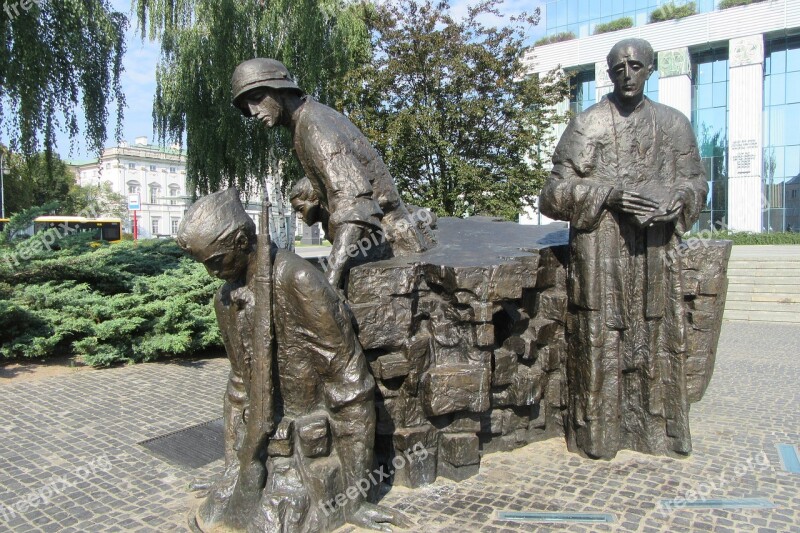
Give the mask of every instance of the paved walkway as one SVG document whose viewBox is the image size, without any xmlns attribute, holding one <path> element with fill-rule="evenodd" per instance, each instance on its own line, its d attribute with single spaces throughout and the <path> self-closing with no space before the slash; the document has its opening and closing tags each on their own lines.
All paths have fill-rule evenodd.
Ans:
<svg viewBox="0 0 800 533">
<path fill-rule="evenodd" d="M 423 490 L 392 489 L 382 503 L 402 510 L 416 522 L 415 531 L 444 532 L 535 530 L 538 524 L 501 521 L 495 515 L 498 510 L 611 513 L 616 521 L 610 524 L 550 524 L 540 530 L 673 532 L 680 531 L 800 531 L 800 475 L 784 472 L 775 444 L 800 445 L 800 359 L 797 352 L 800 326 L 726 323 L 723 330 L 716 371 L 706 397 L 692 408 L 694 455 L 684 461 L 625 452 L 612 462 L 591 461 L 568 453 L 561 439 L 537 443 L 517 451 L 485 456 L 478 476 L 458 484 L 443 480 Z M 121 531 L 185 531 L 186 514 L 195 501 L 186 491 L 189 481 L 218 470 L 219 460 L 197 471 L 174 467 L 147 452 L 138 442 L 219 417 L 227 370 L 225 358 L 175 364 L 149 364 L 99 371 L 85 371 L 24 382 L 0 378 L 0 531 L 106 532 Z M 761 498 L 771 501 L 775 508 L 741 510 L 661 509 L 659 500 L 693 497 L 693 491 L 710 499 Z"/>
</svg>

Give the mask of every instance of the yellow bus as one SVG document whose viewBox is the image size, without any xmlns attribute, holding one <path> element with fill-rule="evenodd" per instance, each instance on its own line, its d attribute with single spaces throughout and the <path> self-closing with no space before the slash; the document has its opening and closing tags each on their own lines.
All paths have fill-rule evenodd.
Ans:
<svg viewBox="0 0 800 533">
<path fill-rule="evenodd" d="M 0 232 L 2 232 L 4 230 L 5 226 L 9 221 L 9 219 L 4 218 L 0 218 Z"/>
<path fill-rule="evenodd" d="M 99 241 L 118 242 L 122 240 L 122 221 L 118 218 L 103 218 L 95 219 L 73 216 L 57 216 L 41 216 L 34 219 L 34 234 L 54 228 L 63 234 L 70 234 L 88 232 L 93 233 L 93 240 Z"/>
</svg>

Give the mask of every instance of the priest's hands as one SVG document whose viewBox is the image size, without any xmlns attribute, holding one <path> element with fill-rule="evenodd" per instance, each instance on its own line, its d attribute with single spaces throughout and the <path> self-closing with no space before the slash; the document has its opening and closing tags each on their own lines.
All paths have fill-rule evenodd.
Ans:
<svg viewBox="0 0 800 533">
<path fill-rule="evenodd" d="M 613 188 L 606 200 L 606 205 L 612 209 L 619 212 L 634 215 L 647 216 L 660 206 L 657 202 L 633 190 L 628 190 Z"/>
<path fill-rule="evenodd" d="M 665 203 L 667 205 L 662 205 L 659 211 L 663 211 L 664 214 L 659 214 L 651 219 L 651 223 L 663 223 L 675 221 L 685 205 L 686 199 L 685 193 L 681 191 L 675 191 L 667 200 Z"/>
<path fill-rule="evenodd" d="M 652 198 L 634 190 L 614 188 L 606 199 L 606 204 L 610 209 L 633 216 L 640 227 L 646 227 L 658 223 L 668 223 L 676 220 L 685 203 L 685 193 L 681 191 L 670 192 L 666 190 L 663 198 Z"/>
</svg>

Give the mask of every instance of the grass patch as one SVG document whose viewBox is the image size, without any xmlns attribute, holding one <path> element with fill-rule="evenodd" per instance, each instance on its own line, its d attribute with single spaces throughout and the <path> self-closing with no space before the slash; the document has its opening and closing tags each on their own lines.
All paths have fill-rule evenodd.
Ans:
<svg viewBox="0 0 800 533">
<path fill-rule="evenodd" d="M 695 2 L 689 2 L 680 6 L 676 6 L 673 1 L 654 10 L 650 16 L 650 22 L 653 23 L 684 18 L 696 14 L 696 6 Z"/>
<path fill-rule="evenodd" d="M 794 232 L 759 233 L 745 232 L 714 231 L 710 232 L 691 233 L 688 237 L 709 238 L 733 241 L 733 245 L 800 245 L 800 233 Z"/>
<path fill-rule="evenodd" d="M 572 32 L 562 32 L 556 34 L 544 37 L 538 40 L 534 44 L 534 46 L 541 46 L 561 42 L 572 40 L 576 38 L 576 35 Z"/>
<path fill-rule="evenodd" d="M 616 31 L 633 27 L 633 19 L 630 17 L 622 17 L 603 24 L 597 24 L 595 27 L 594 34 L 596 35 Z"/>
<path fill-rule="evenodd" d="M 719 3 L 718 7 L 720 10 L 747 5 L 755 3 L 763 2 L 765 0 L 723 0 Z"/>
</svg>

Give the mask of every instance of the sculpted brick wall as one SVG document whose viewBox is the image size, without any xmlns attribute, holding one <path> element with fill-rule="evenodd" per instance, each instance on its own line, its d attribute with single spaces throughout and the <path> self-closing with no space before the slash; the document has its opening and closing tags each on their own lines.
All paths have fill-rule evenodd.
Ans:
<svg viewBox="0 0 800 533">
<path fill-rule="evenodd" d="M 562 436 L 567 393 L 564 369 L 567 355 L 565 336 L 568 231 L 547 226 L 526 226 L 479 217 L 465 219 L 441 219 L 436 233 L 440 244 L 435 249 L 413 258 L 400 258 L 360 266 L 350 271 L 348 296 L 360 339 L 376 381 L 377 436 L 376 445 L 379 459 L 388 465 L 395 456 L 422 444 L 429 452 L 426 456 L 406 454 L 410 459 L 394 475 L 394 483 L 414 487 L 430 483 L 440 475 L 458 481 L 477 474 L 482 454 L 513 449 L 537 440 Z M 727 287 L 726 268 L 731 243 L 705 240 L 698 246 L 687 247 L 682 253 L 689 346 L 687 377 L 691 402 L 700 400 L 711 377 Z"/>
</svg>

